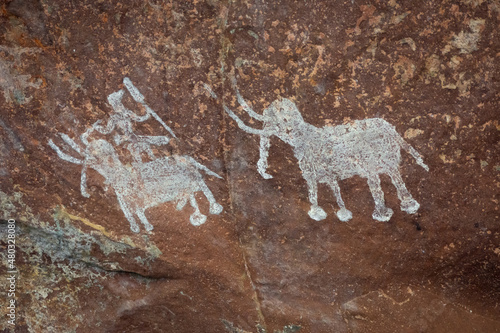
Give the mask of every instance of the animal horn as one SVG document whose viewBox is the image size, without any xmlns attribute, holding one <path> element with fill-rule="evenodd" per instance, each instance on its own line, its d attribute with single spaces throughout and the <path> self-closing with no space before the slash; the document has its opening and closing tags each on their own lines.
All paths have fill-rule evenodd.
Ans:
<svg viewBox="0 0 500 333">
<path fill-rule="evenodd" d="M 83 154 L 81 147 L 72 139 L 67 135 L 63 133 L 60 133 L 61 138 L 72 148 L 77 152 L 80 154 Z"/>
<path fill-rule="evenodd" d="M 260 121 L 264 121 L 265 120 L 263 115 L 256 113 L 246 102 L 241 95 L 237 87 L 236 80 L 235 76 L 231 76 L 230 78 L 232 86 L 236 93 L 237 97 L 239 103 L 246 112 L 253 118 Z"/>
<path fill-rule="evenodd" d="M 48 143 L 51 148 L 54 149 L 60 158 L 69 162 L 76 164 L 83 164 L 83 161 L 75 158 L 62 152 L 58 146 L 54 144 L 52 140 L 50 139 Z"/>
</svg>

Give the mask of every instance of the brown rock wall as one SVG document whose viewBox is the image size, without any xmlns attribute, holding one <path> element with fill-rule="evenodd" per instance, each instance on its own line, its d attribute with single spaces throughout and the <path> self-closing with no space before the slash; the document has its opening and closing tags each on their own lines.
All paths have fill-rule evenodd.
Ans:
<svg viewBox="0 0 500 333">
<path fill-rule="evenodd" d="M 499 185 L 499 37 L 500 4 L 496 1 L 238 1 L 102 1 L 8 0 L 0 3 L 0 199 L 2 275 L 8 276 L 8 219 L 16 219 L 17 315 L 15 332 L 459 332 L 499 332 L 500 272 Z M 344 204 L 353 218 L 343 223 L 336 215 L 339 206 L 329 185 L 318 181 L 318 204 L 328 216 L 319 222 L 311 218 L 307 166 L 313 165 L 315 178 L 324 180 L 336 175 L 330 167 L 350 159 L 351 147 L 337 160 L 328 158 L 337 145 L 311 136 L 315 129 L 298 133 L 293 122 L 290 142 L 271 136 L 266 179 L 259 174 L 260 135 L 245 132 L 223 107 L 229 107 L 245 124 L 260 131 L 264 124 L 244 111 L 231 80 L 233 76 L 242 97 L 259 116 L 274 102 L 287 98 L 296 105 L 304 122 L 330 133 L 344 125 L 360 137 L 369 130 L 380 130 L 383 137 L 390 127 L 355 122 L 382 118 L 421 155 L 428 172 L 404 149 L 397 168 L 407 189 L 420 206 L 414 215 L 401 210 L 396 188 L 382 168 L 394 162 L 382 159 L 392 141 L 379 154 L 380 165 L 369 164 L 368 172 L 380 174 L 386 205 L 395 212 L 387 223 L 373 220 L 374 199 L 362 171 L 338 181 Z M 378 150 L 375 136 L 352 162 L 360 166 L 367 153 Z M 122 107 L 113 105 L 108 96 L 123 90 Z M 193 181 L 207 186 L 222 212 Z M 128 78 L 145 99 L 141 103 L 123 78 Z M 197 216 L 193 198 L 207 221 L 196 227 Z M 292 142 L 307 142 L 303 156 Z M 0 330 L 14 331 L 13 326 L 2 320 Z M 141 222 L 140 207 L 154 230 Z M 155 162 L 164 163 L 150 173 L 145 168 Z M 8 300 L 8 288 L 0 288 L 0 299 Z M 139 232 L 132 231 L 130 215 L 139 224 Z M 88 198 L 81 189 L 84 168 Z M 176 196 L 158 204 L 157 200 L 176 192 Z M 137 121 L 124 108 L 147 120 Z M 7 319 L 8 310 L 2 306 L 1 315 Z M 84 162 L 75 164 L 64 155 Z"/>
</svg>

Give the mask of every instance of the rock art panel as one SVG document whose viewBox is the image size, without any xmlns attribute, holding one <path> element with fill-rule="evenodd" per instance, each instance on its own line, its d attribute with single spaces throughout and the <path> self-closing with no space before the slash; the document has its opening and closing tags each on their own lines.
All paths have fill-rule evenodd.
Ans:
<svg viewBox="0 0 500 333">
<path fill-rule="evenodd" d="M 175 139 L 175 134 L 145 102 L 144 97 L 132 83 L 128 77 L 123 80 L 125 86 L 135 101 L 145 107 L 147 114 L 140 116 L 126 108 L 121 101 L 125 91 L 122 89 L 109 95 L 108 101 L 114 110 L 105 126 L 100 119 L 80 137 L 81 145 L 64 133 L 60 133 L 61 140 L 81 157 L 77 158 L 65 152 L 50 139 L 48 143 L 56 152 L 61 159 L 75 164 L 82 165 L 81 178 L 81 193 L 85 198 L 90 196 L 86 190 L 87 168 L 92 168 L 101 174 L 105 179 L 105 184 L 112 187 L 116 195 L 121 208 L 130 225 L 131 230 L 136 233 L 140 230 L 136 220 L 136 216 L 148 232 L 154 229 L 145 215 L 145 210 L 163 203 L 173 201 L 177 203 L 176 209 L 180 210 L 184 208 L 188 201 L 194 210 L 190 217 L 191 224 L 197 226 L 205 223 L 207 216 L 201 213 L 194 194 L 201 191 L 209 202 L 211 214 L 219 214 L 223 209 L 221 205 L 217 203 L 212 193 L 204 181 L 201 171 L 218 178 L 222 178 L 189 156 L 183 156 L 175 155 L 157 158 L 151 149 L 151 145 L 161 146 L 169 143 L 170 138 L 166 136 L 149 136 L 139 135 L 134 132 L 134 123 L 143 122 L 151 118 L 157 120 Z M 121 162 L 115 148 L 123 144 L 129 151 L 133 159 L 132 166 L 128 167 Z M 105 134 L 113 134 L 114 145 L 102 138 L 97 138 L 96 133 Z M 141 153 L 147 154 L 151 161 L 144 162 Z"/>
<path fill-rule="evenodd" d="M 498 1 L 230 1 L 120 1 L 4 0 L 0 12 L 0 235 L 6 235 L 7 220 L 15 218 L 18 273 L 16 329 L 1 321 L 0 332 L 228 332 L 289 333 L 426 331 L 430 333 L 461 332 L 499 333 L 500 304 L 499 127 L 498 43 L 500 39 Z M 349 223 L 317 223 L 307 214 L 311 209 L 305 170 L 316 187 L 317 212 L 336 222 L 339 205 L 328 181 L 336 180 L 346 209 L 353 213 Z M 384 206 L 395 211 L 386 223 L 373 223 L 374 200 L 364 173 L 374 173 L 379 179 Z M 401 199 L 387 170 L 397 169 L 418 211 L 412 214 L 400 210 Z M 192 207 L 175 210 L 178 205 L 190 206 L 191 192 L 206 222 L 198 228 L 189 223 Z M 225 212 L 210 216 L 210 203 L 199 188 L 205 183 Z M 421 155 L 422 164 L 397 143 L 399 135 Z M 222 106 L 222 100 L 245 126 L 259 133 L 252 134 L 240 128 Z M 7 261 L 5 237 L 0 236 L 0 261 Z M 258 121 L 266 108 L 277 113 L 268 121 Z M 204 81 L 218 94 L 220 101 L 205 94 Z M 198 168 L 190 158 L 221 176 L 223 180 Z M 154 229 L 148 233 L 140 219 L 142 213 Z M 141 232 L 131 232 L 129 218 L 137 224 Z M 300 127 L 311 133 L 290 137 Z M 8 288 L 0 288 L 0 299 L 7 299 Z M 316 145 L 301 144 L 307 135 Z M 261 135 L 269 122 L 271 135 Z M 177 188 L 164 189 L 167 180 Z M 237 78 L 238 94 L 230 79 Z"/>
<path fill-rule="evenodd" d="M 267 171 L 271 136 L 275 136 L 292 147 L 303 177 L 307 182 L 311 207 L 308 213 L 311 218 L 318 221 L 325 219 L 327 214 L 318 204 L 318 184 L 323 183 L 328 185 L 334 193 L 338 206 L 337 216 L 341 221 L 348 222 L 352 217 L 352 213 L 345 207 L 338 181 L 357 176 L 367 179 L 370 190 L 375 203 L 375 209 L 372 215 L 373 219 L 379 221 L 389 221 L 393 214 L 393 210 L 385 206 L 384 193 L 381 188 L 379 174 L 387 174 L 396 188 L 398 197 L 401 202 L 401 210 L 411 214 L 416 213 L 420 206 L 407 189 L 399 170 L 401 159 L 400 149 L 407 151 L 421 167 L 428 171 L 429 169 L 417 151 L 400 136 L 392 125 L 383 119 L 376 118 L 354 121 L 348 124 L 319 128 L 305 122 L 295 103 L 286 98 L 277 99 L 261 114 L 256 113 L 244 100 L 233 81 L 233 86 L 240 104 L 250 117 L 263 123 L 262 129 L 257 129 L 247 126 L 227 105 L 223 108 L 231 118 L 235 120 L 240 128 L 246 132 L 260 136 L 260 158 L 257 164 L 258 171 L 263 178 L 268 179 L 273 178 Z M 206 86 L 212 96 L 217 97 L 210 88 Z"/>
</svg>

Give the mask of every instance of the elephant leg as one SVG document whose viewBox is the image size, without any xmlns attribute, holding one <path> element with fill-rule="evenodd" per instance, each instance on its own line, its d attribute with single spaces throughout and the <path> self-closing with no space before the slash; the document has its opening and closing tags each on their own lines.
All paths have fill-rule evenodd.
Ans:
<svg viewBox="0 0 500 333">
<path fill-rule="evenodd" d="M 221 205 L 217 203 L 212 193 L 206 184 L 202 181 L 200 181 L 199 186 L 201 190 L 202 191 L 209 202 L 210 206 L 210 214 L 214 214 L 217 215 L 221 213 L 223 209 Z"/>
<path fill-rule="evenodd" d="M 182 197 L 177 203 L 176 208 L 178 210 L 182 210 L 185 206 L 187 203 L 187 199 L 186 197 Z"/>
<path fill-rule="evenodd" d="M 372 215 L 373 219 L 384 222 L 389 221 L 393 214 L 393 210 L 385 206 L 384 194 L 380 185 L 380 179 L 378 174 L 373 174 L 368 177 L 368 184 L 374 200 L 375 204 L 375 209 Z"/>
<path fill-rule="evenodd" d="M 398 170 L 396 169 L 388 173 L 391 179 L 393 184 L 396 188 L 398 197 L 401 202 L 401 210 L 406 212 L 412 214 L 416 213 L 420 206 L 420 204 L 415 200 L 413 198 L 407 189 L 403 180 Z"/>
<path fill-rule="evenodd" d="M 317 221 L 319 221 L 325 219 L 327 215 L 325 211 L 320 207 L 318 206 L 317 197 L 317 183 L 316 179 L 312 179 L 312 177 L 303 177 L 305 178 L 308 185 L 308 194 L 309 200 L 311 204 L 311 207 L 308 213 L 309 216 L 313 219 Z"/>
<path fill-rule="evenodd" d="M 137 209 L 136 212 L 136 214 L 139 218 L 147 231 L 149 231 L 153 230 L 153 227 L 149 222 L 146 217 L 144 213 L 144 209 Z"/>
<path fill-rule="evenodd" d="M 192 225 L 198 226 L 206 222 L 206 216 L 202 214 L 201 213 L 199 209 L 198 205 L 194 196 L 194 194 L 190 194 L 190 202 L 191 206 L 195 209 L 195 211 L 190 217 L 190 221 Z"/>
<path fill-rule="evenodd" d="M 340 188 L 337 181 L 334 179 L 329 179 L 327 182 L 330 187 L 334 193 L 337 203 L 340 209 L 336 214 L 338 216 L 339 220 L 345 222 L 349 221 L 352 217 L 352 212 L 347 209 L 346 209 L 345 205 L 341 196 Z"/>
<path fill-rule="evenodd" d="M 272 175 L 271 175 L 266 172 L 268 165 L 268 157 L 270 146 L 270 137 L 268 136 L 261 136 L 260 145 L 260 155 L 259 159 L 257 163 L 257 167 L 258 171 L 263 178 L 265 179 L 269 179 L 273 178 Z"/>
<path fill-rule="evenodd" d="M 122 196 L 117 194 L 117 198 L 121 208 L 123 212 L 130 224 L 130 227 L 133 232 L 138 233 L 139 231 L 139 227 L 135 220 L 134 216 L 133 215 L 124 201 L 122 197 Z"/>
<path fill-rule="evenodd" d="M 80 187 L 82 196 L 89 198 L 90 196 L 87 191 L 87 185 L 86 187 L 87 179 L 87 172 L 86 174 L 87 169 L 87 165 L 85 161 L 84 161 L 82 170 L 81 175 L 81 180 Z"/>
</svg>

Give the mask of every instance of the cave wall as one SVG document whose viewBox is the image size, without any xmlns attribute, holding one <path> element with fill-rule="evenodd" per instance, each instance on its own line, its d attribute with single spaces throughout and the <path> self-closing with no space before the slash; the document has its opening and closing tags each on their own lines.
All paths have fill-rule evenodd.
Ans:
<svg viewBox="0 0 500 333">
<path fill-rule="evenodd" d="M 2 317 L 8 319 L 8 299 L 16 299 L 15 326 L 2 319 L 0 331 L 15 332 L 500 332 L 499 105 L 500 3 L 496 0 L 426 1 L 169 1 L 110 1 L 8 0 L 0 3 L 0 185 L 1 275 L 10 276 L 8 251 L 9 219 L 15 219 L 15 298 L 9 297 L 7 282 L 0 292 Z M 349 213 L 339 211 L 335 182 Z M 268 151 L 267 168 L 260 157 Z"/>
</svg>

